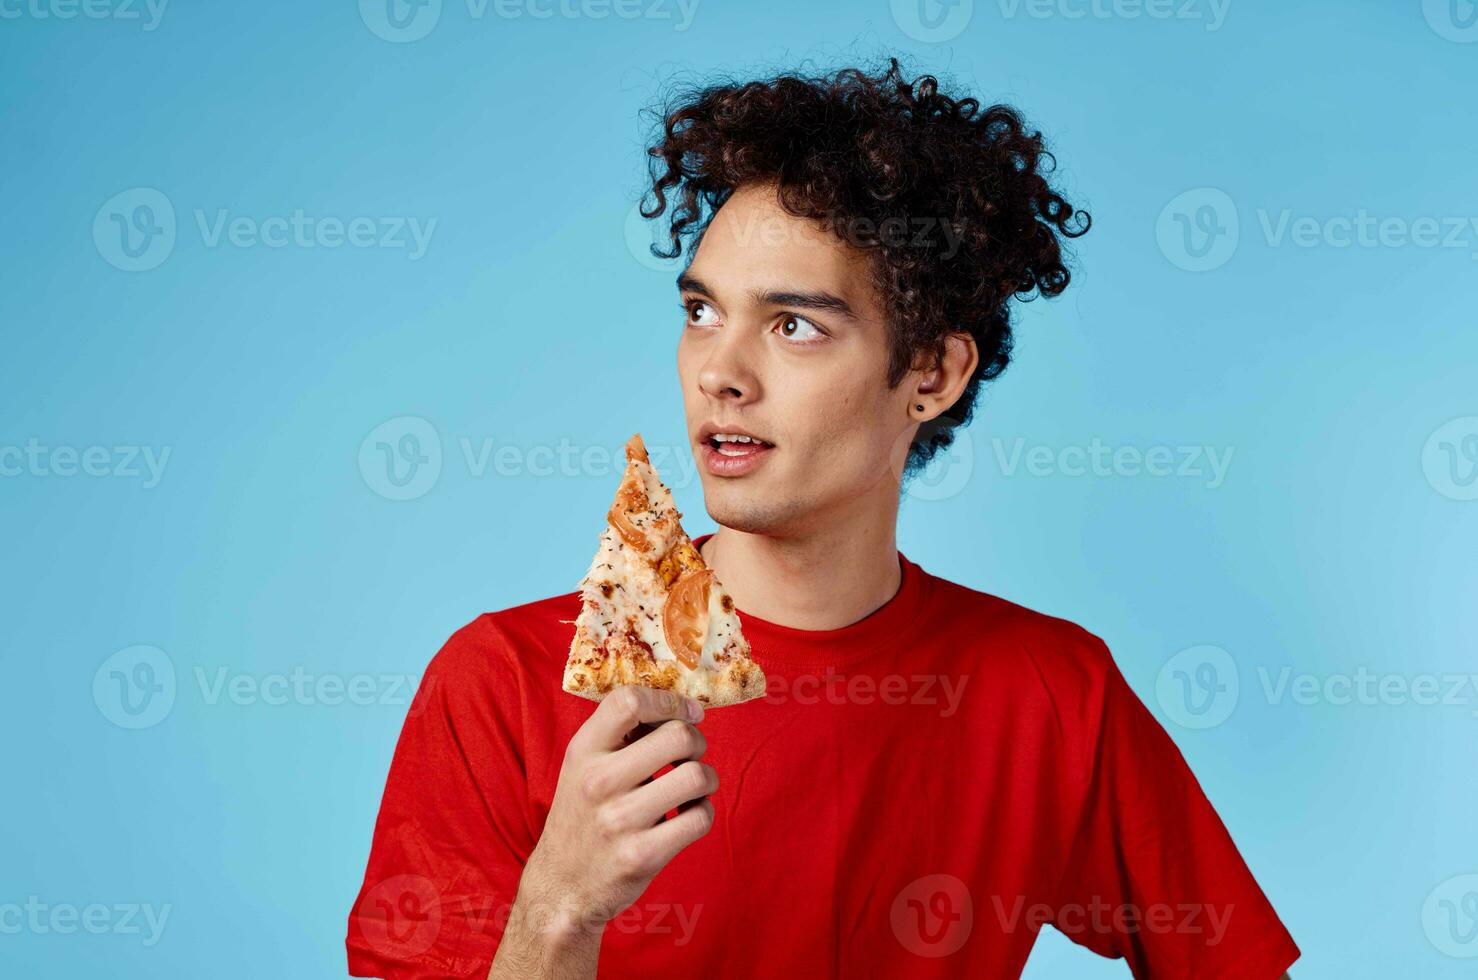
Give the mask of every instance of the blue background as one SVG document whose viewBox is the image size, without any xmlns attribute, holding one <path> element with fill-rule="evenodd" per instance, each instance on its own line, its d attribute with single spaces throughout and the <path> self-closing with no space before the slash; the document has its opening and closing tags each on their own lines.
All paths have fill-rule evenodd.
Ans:
<svg viewBox="0 0 1478 980">
<path fill-rule="evenodd" d="M 601 458 L 639 428 L 654 447 L 684 444 L 673 357 L 680 321 L 670 268 L 643 255 L 627 222 L 643 178 L 641 109 L 669 82 L 893 53 L 1023 108 L 1051 136 L 1070 198 L 1094 214 L 1071 292 L 1020 314 L 1018 357 L 951 458 L 916 484 L 900 520 L 900 548 L 933 572 L 1080 622 L 1109 641 L 1128 679 L 1174 735 L 1305 954 L 1295 977 L 1471 976 L 1478 944 L 1440 910 L 1473 889 L 1475 688 L 1442 705 L 1388 695 L 1371 704 L 1278 692 L 1282 671 L 1320 686 L 1365 672 L 1403 684 L 1475 670 L 1478 413 L 1478 231 L 1469 224 L 1455 248 L 1387 240 L 1341 247 L 1339 230 L 1278 236 L 1279 218 L 1474 219 L 1478 49 L 1467 2 L 1257 3 L 1176 2 L 1196 19 L 1152 16 L 1141 7 L 976 2 L 931 36 L 910 4 L 701 1 L 686 26 L 671 0 L 642 17 L 505 17 L 458 0 L 422 12 L 423 39 L 400 41 L 372 3 L 171 3 L 151 31 L 145 7 L 60 20 L 56 0 L 6 0 L 0 26 L 0 448 L 105 447 L 107 476 L 71 475 L 64 459 L 10 467 L 0 480 L 1 712 L 8 803 L 0 810 L 0 904 L 170 906 L 162 936 L 6 928 L 0 955 L 5 976 L 341 976 L 345 915 L 359 885 L 383 778 L 412 684 L 445 636 L 477 614 L 575 587 L 616 480 Z M 428 248 L 233 244 L 208 237 L 220 211 L 256 223 L 301 211 L 308 217 L 436 220 Z M 1223 477 L 1064 470 L 1061 449 L 1204 446 L 1233 454 Z M 114 220 L 140 220 L 141 187 L 161 193 L 175 214 L 173 247 L 159 236 L 131 272 Z M 1026 970 L 1028 978 L 1128 976 L 1049 931 Z M 155 678 L 176 674 L 142 729 L 110 685 L 143 644 Z M 313 693 L 267 704 L 272 677 L 371 683 L 377 704 L 331 703 Z M 694 535 L 710 529 L 690 460 L 665 466 Z M 390 481 L 378 442 L 425 459 L 406 488 Z M 157 486 L 115 446 L 170 454 Z M 1010 466 L 1014 446 L 1049 448 L 1036 467 Z M 218 679 L 239 677 L 249 687 L 211 697 Z M 559 446 L 592 453 L 560 469 Z"/>
</svg>

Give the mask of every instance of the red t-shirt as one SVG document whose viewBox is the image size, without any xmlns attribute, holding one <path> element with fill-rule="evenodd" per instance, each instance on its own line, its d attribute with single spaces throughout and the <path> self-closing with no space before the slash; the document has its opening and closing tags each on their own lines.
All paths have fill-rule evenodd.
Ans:
<svg viewBox="0 0 1478 980">
<path fill-rule="evenodd" d="M 766 699 L 710 711 L 701 724 L 719 780 L 713 831 L 675 856 L 632 907 L 605 926 L 598 975 L 615 978 L 1016 977 L 1045 922 L 1102 956 L 1125 958 L 1136 978 L 1275 980 L 1300 955 L 1175 746 L 1127 685 L 1101 641 L 1081 628 L 930 575 L 901 555 L 902 587 L 880 610 L 840 630 L 803 632 L 741 613 L 744 631 L 770 682 Z M 362 890 L 350 915 L 347 943 L 350 974 L 398 979 L 486 978 L 524 864 L 544 827 L 567 741 L 596 705 L 561 691 L 561 676 L 580 599 L 575 592 L 480 617 L 456 633 L 431 662 L 394 753 Z"/>
</svg>

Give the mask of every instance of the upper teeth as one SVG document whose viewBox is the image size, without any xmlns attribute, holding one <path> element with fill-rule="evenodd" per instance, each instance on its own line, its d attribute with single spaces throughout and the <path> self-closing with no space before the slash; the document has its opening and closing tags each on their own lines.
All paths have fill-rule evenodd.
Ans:
<svg viewBox="0 0 1478 980">
<path fill-rule="evenodd" d="M 720 433 L 713 436 L 714 440 L 720 442 L 739 442 L 748 443 L 761 441 L 746 435 L 730 434 L 724 434 Z"/>
</svg>

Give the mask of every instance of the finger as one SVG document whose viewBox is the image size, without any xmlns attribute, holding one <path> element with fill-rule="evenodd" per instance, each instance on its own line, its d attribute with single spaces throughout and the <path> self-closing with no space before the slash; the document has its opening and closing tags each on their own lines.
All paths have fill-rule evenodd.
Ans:
<svg viewBox="0 0 1478 980">
<path fill-rule="evenodd" d="M 705 798 L 685 809 L 677 815 L 638 835 L 640 847 L 652 854 L 659 867 L 664 865 L 681 850 L 707 834 L 714 824 L 715 816 L 712 801 Z"/>
<path fill-rule="evenodd" d="M 638 725 L 623 736 L 623 745 L 628 745 L 655 730 L 657 726 L 643 723 Z"/>
<path fill-rule="evenodd" d="M 648 784 L 637 788 L 631 794 L 632 813 L 639 826 L 653 827 L 667 812 L 681 808 L 685 804 L 711 795 L 718 789 L 719 781 L 716 770 L 702 762 L 687 761 Z"/>
<path fill-rule="evenodd" d="M 702 716 L 702 706 L 671 691 L 661 691 L 637 685 L 624 685 L 615 689 L 602 700 L 590 717 L 581 727 L 581 732 L 591 745 L 605 749 L 621 748 L 626 734 L 641 723 L 658 723 L 670 720 L 698 721 Z"/>
<path fill-rule="evenodd" d="M 650 733 L 602 760 L 600 764 L 611 768 L 613 785 L 625 788 L 633 787 L 669 764 L 677 765 L 687 761 L 701 758 L 707 750 L 707 740 L 699 729 L 686 721 L 669 721 Z"/>
</svg>

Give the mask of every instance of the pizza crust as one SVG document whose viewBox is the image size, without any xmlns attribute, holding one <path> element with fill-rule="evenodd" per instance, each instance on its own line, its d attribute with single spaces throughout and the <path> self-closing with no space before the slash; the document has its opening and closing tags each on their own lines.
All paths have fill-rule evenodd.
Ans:
<svg viewBox="0 0 1478 980">
<path fill-rule="evenodd" d="M 698 701 L 708 707 L 723 707 L 762 697 L 766 694 L 766 678 L 758 664 L 748 657 L 734 659 L 715 670 L 687 670 L 675 662 L 660 664 L 637 657 L 611 656 L 578 636 L 564 671 L 563 690 L 599 702 L 616 687 L 625 684 L 635 684 L 662 690 L 671 690 Z"/>
</svg>

